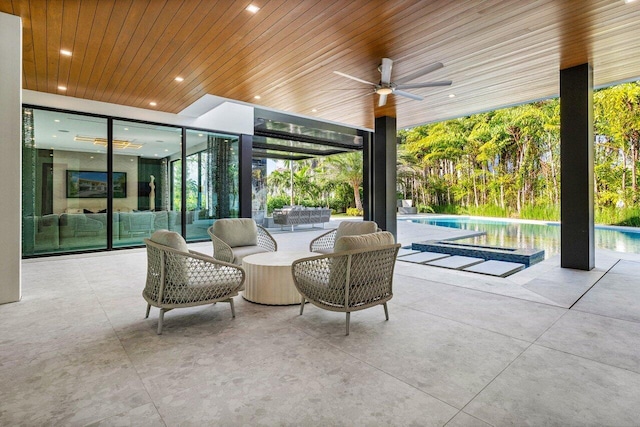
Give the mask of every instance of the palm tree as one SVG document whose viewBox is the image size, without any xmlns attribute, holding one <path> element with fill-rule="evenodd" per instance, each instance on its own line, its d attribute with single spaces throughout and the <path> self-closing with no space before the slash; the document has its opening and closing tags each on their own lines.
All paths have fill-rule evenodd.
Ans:
<svg viewBox="0 0 640 427">
<path fill-rule="evenodd" d="M 360 211 L 363 209 L 359 190 L 363 180 L 363 167 L 362 154 L 359 152 L 350 152 L 348 153 L 334 155 L 327 158 L 325 164 L 327 169 L 326 172 L 335 181 L 348 183 L 353 189 L 356 208 Z"/>
</svg>

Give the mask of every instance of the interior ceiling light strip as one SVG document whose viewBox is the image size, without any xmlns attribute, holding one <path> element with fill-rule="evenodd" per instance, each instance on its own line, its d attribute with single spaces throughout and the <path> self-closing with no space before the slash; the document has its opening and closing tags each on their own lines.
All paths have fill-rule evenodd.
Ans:
<svg viewBox="0 0 640 427">
<path fill-rule="evenodd" d="M 95 137 L 89 137 L 76 135 L 74 138 L 75 141 L 90 142 L 97 146 L 107 147 L 108 143 L 107 139 L 103 138 Z M 129 141 L 125 140 L 121 140 L 113 139 L 113 148 L 122 150 L 127 149 L 138 149 L 142 148 L 143 144 L 134 144 Z"/>
</svg>

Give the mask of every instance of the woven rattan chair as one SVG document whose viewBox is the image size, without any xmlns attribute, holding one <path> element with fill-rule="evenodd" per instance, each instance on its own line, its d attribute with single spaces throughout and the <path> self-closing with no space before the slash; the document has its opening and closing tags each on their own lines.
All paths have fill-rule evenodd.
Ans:
<svg viewBox="0 0 640 427">
<path fill-rule="evenodd" d="M 314 305 L 327 310 L 346 313 L 346 335 L 349 335 L 350 313 L 356 311 L 382 304 L 384 307 L 386 320 L 389 320 L 387 302 L 393 297 L 392 282 L 395 263 L 400 244 L 395 244 L 393 236 L 390 232 L 381 232 L 357 236 L 345 236 L 337 240 L 334 253 L 305 258 L 292 262 L 292 273 L 295 285 L 301 296 L 300 316 L 302 314 L 306 300 Z"/>
<path fill-rule="evenodd" d="M 256 224 L 254 220 L 249 218 L 235 218 L 231 219 L 220 219 L 215 221 L 213 226 L 209 227 L 208 232 L 212 240 L 213 246 L 213 254 L 214 258 L 226 262 L 238 265 L 242 265 L 242 258 L 252 254 L 264 252 L 272 252 L 277 250 L 277 243 L 268 231 L 262 227 Z"/>
<path fill-rule="evenodd" d="M 376 222 L 372 221 L 360 221 L 356 222 L 350 221 L 344 221 L 339 224 L 337 228 L 321 235 L 312 240 L 309 247 L 311 252 L 324 253 L 330 253 L 334 251 L 335 242 L 341 237 L 344 236 L 361 235 L 381 231 L 378 227 Z"/>
<path fill-rule="evenodd" d="M 160 230 L 153 233 L 150 239 L 145 239 L 148 260 L 146 285 L 142 294 L 147 303 L 146 318 L 148 318 L 151 306 L 160 308 L 157 333 L 162 334 L 164 313 L 175 308 L 186 307 L 224 302 L 230 303 L 233 318 L 236 316 L 232 297 L 237 296 L 239 291 L 244 290 L 245 271 L 240 267 L 213 259 L 209 256 L 189 250 L 183 238 L 177 233 L 166 230 Z"/>
</svg>

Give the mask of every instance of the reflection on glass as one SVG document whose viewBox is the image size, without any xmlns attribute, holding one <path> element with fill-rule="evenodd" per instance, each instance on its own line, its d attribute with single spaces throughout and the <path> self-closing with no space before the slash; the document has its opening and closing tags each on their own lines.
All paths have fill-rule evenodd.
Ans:
<svg viewBox="0 0 640 427">
<path fill-rule="evenodd" d="M 186 238 L 190 241 L 209 238 L 207 231 L 215 219 L 222 218 L 238 217 L 239 205 L 239 194 L 238 136 L 191 130 L 187 130 L 186 182 L 186 191 L 185 195 L 187 212 L 186 223 Z"/>
<path fill-rule="evenodd" d="M 113 247 L 139 245 L 156 230 L 163 229 L 180 232 L 180 209 L 171 202 L 172 193 L 169 166 L 179 161 L 181 154 L 180 144 L 182 137 L 182 129 L 165 126 L 153 125 L 125 121 L 113 120 L 113 161 L 114 183 L 117 177 L 126 176 L 126 197 L 113 197 Z M 180 196 L 180 185 L 176 193 L 173 197 Z"/>
<path fill-rule="evenodd" d="M 22 167 L 23 189 L 23 256 L 83 250 L 105 249 L 107 245 L 106 183 L 107 159 L 106 149 L 107 119 L 35 109 L 25 108 L 23 112 L 23 163 Z"/>
<path fill-rule="evenodd" d="M 252 217 L 258 224 L 263 225 L 264 219 L 267 213 L 267 188 L 266 184 L 267 170 L 267 160 L 260 158 L 253 158 L 252 163 Z"/>
</svg>

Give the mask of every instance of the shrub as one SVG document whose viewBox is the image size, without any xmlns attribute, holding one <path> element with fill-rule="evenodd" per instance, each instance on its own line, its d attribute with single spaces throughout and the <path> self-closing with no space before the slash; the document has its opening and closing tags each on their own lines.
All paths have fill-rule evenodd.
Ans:
<svg viewBox="0 0 640 427">
<path fill-rule="evenodd" d="M 433 207 L 428 205 L 423 205 L 421 204 L 417 206 L 418 213 L 436 213 Z"/>
<path fill-rule="evenodd" d="M 560 220 L 560 213 L 559 206 L 553 205 L 527 205 L 522 208 L 520 215 L 520 218 L 523 219 L 544 220 L 551 221 L 556 221 Z"/>
<path fill-rule="evenodd" d="M 279 209 L 286 205 L 290 204 L 290 198 L 287 196 L 276 196 L 274 197 L 269 197 L 267 200 L 267 210 L 268 214 L 272 214 L 273 210 L 275 209 Z"/>
<path fill-rule="evenodd" d="M 362 216 L 363 214 L 363 210 L 355 208 L 347 208 L 346 212 L 347 216 Z"/>
</svg>

